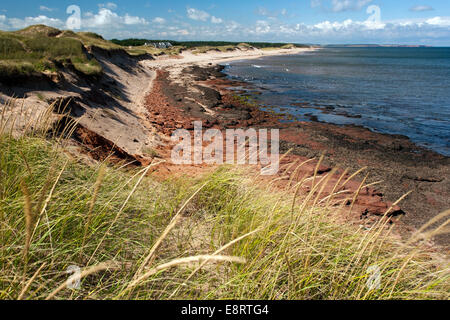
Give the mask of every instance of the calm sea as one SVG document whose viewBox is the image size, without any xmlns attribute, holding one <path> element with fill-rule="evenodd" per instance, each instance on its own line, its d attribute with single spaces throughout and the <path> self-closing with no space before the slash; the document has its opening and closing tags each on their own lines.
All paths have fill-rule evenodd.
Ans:
<svg viewBox="0 0 450 320">
<path fill-rule="evenodd" d="M 338 124 L 350 124 L 361 125 L 377 132 L 406 135 L 417 144 L 433 150 L 450 157 L 450 48 L 326 48 L 315 52 L 305 54 L 262 58 L 257 60 L 235 61 L 226 66 L 225 72 L 232 78 L 248 81 L 262 89 L 261 103 L 283 109 L 299 120 L 309 120 L 315 117 L 320 121 Z"/>
</svg>

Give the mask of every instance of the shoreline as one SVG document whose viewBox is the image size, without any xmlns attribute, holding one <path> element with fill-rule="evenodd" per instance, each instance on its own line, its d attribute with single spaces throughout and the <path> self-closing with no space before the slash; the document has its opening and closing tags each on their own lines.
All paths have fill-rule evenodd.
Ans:
<svg viewBox="0 0 450 320">
<path fill-rule="evenodd" d="M 397 136 L 402 138 L 406 138 L 412 142 L 418 149 L 433 152 L 446 158 L 450 158 L 450 154 L 442 145 L 436 146 L 436 150 L 431 146 L 427 146 L 427 142 L 423 140 L 421 141 L 415 141 L 406 133 L 398 133 L 390 132 L 387 130 L 380 130 L 375 127 L 371 127 L 363 124 L 351 123 L 346 123 L 342 124 L 332 120 L 319 120 L 317 116 L 322 115 L 326 115 L 337 116 L 348 119 L 361 119 L 364 115 L 364 113 L 352 115 L 344 111 L 334 112 L 335 108 L 333 107 L 329 108 L 328 106 L 313 105 L 308 102 L 302 101 L 300 97 L 296 102 L 291 104 L 287 107 L 282 107 L 275 104 L 266 107 L 263 102 L 259 102 L 263 107 L 272 109 L 283 109 L 277 113 L 286 115 L 286 121 L 291 122 L 295 122 L 295 120 L 290 120 L 296 117 L 295 111 L 289 112 L 289 107 L 290 107 L 295 107 L 306 111 L 308 112 L 300 116 L 306 120 L 296 120 L 299 121 L 312 122 L 317 123 L 330 124 L 342 127 L 357 127 L 370 130 L 371 132 L 393 136 Z M 259 91 L 258 95 L 268 90 L 262 86 L 256 87 L 259 84 L 254 84 L 255 88 L 254 91 Z M 236 78 L 229 78 L 238 81 L 248 82 L 249 85 L 252 86 L 252 81 L 240 80 Z M 319 115 L 316 114 L 307 110 L 313 110 L 318 111 Z M 241 79 L 246 76 L 241 75 L 237 75 Z M 319 50 L 322 48 L 316 48 Z"/>
<path fill-rule="evenodd" d="M 325 154 L 323 165 L 329 170 L 334 167 L 348 168 L 354 171 L 367 166 L 368 183 L 382 181 L 371 193 L 370 197 L 363 198 L 360 204 L 362 208 L 367 207 L 369 212 L 386 203 L 393 203 L 409 191 L 413 191 L 400 205 L 402 212 L 407 213 L 401 218 L 402 224 L 401 233 L 408 233 L 420 227 L 434 217 L 450 207 L 450 158 L 425 149 L 414 144 L 406 137 L 374 132 L 366 128 L 349 125 L 340 126 L 327 123 L 305 122 L 281 123 L 276 115 L 261 110 L 259 106 L 249 106 L 237 100 L 235 96 L 257 94 L 257 90 L 247 83 L 230 80 L 222 73 L 223 67 L 216 61 L 198 61 L 194 63 L 180 64 L 159 71 L 152 87 L 152 95 L 147 95 L 146 107 L 149 113 L 149 120 L 155 116 L 154 126 L 165 135 L 169 135 L 171 131 L 179 128 L 192 129 L 191 121 L 202 120 L 205 128 L 245 128 L 249 127 L 280 128 L 281 154 L 293 148 L 291 160 L 318 158 Z M 435 239 L 439 245 L 448 246 L 449 236 L 440 236 Z M 157 107 L 159 102 L 152 99 L 156 91 L 164 100 L 164 108 Z M 357 219 L 362 223 L 371 215 L 363 212 Z M 192 168 L 185 170 L 196 172 Z M 242 90 L 237 92 L 232 87 Z M 172 119 L 164 122 L 163 118 Z"/>
</svg>

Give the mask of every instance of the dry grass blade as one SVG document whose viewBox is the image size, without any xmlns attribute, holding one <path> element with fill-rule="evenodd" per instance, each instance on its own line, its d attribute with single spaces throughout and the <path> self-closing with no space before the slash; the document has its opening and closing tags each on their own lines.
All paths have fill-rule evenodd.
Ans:
<svg viewBox="0 0 450 320">
<path fill-rule="evenodd" d="M 103 271 L 114 270 L 118 270 L 122 268 L 115 263 L 107 262 L 105 262 L 105 263 L 98 264 L 100 265 L 90 267 L 82 271 L 80 275 L 77 278 L 77 280 L 80 280 L 92 274 L 94 274 Z M 45 300 L 50 300 L 54 298 L 58 293 L 64 289 L 73 282 L 73 278 L 69 277 L 66 281 L 57 288 L 51 293 L 47 296 Z"/>
<path fill-rule="evenodd" d="M 56 167 L 56 161 L 53 161 L 47 174 L 47 176 L 43 186 L 41 190 L 40 191 L 39 197 L 35 208 L 36 214 L 39 215 L 42 209 L 46 195 L 46 194 L 50 187 L 55 173 Z"/>
<path fill-rule="evenodd" d="M 298 181 L 298 177 L 300 173 L 300 169 L 306 164 L 314 160 L 315 159 L 309 159 L 299 164 L 296 168 L 291 175 L 290 180 L 288 186 L 289 189 L 291 187 L 293 182 L 297 179 Z"/>
<path fill-rule="evenodd" d="M 22 290 L 17 299 L 18 300 L 22 300 L 23 298 L 30 286 L 41 271 L 46 265 L 46 263 L 45 261 L 33 275 Z"/>
<path fill-rule="evenodd" d="M 32 171 L 28 162 L 25 156 L 21 150 L 19 149 L 18 151 L 24 161 L 25 164 L 29 175 L 31 176 L 32 175 Z"/>
<path fill-rule="evenodd" d="M 54 183 L 50 192 L 39 214 L 38 219 L 38 220 L 35 226 L 32 234 L 31 239 L 33 238 L 37 228 L 44 213 L 45 213 L 49 232 L 50 244 L 52 248 L 52 252 L 53 251 L 52 238 L 51 234 L 50 221 L 46 210 L 49 203 L 50 202 L 56 187 L 59 181 L 69 162 L 67 159 L 57 178 Z"/>
<path fill-rule="evenodd" d="M 96 201 L 102 182 L 106 172 L 105 167 L 106 166 L 102 165 L 98 173 L 97 179 L 94 185 L 94 190 L 93 195 L 89 203 L 89 209 L 85 226 L 85 230 L 84 231 L 82 244 L 81 248 L 83 248 L 86 242 L 87 235 L 92 217 L 92 214 Z M 81 254 L 83 252 L 80 252 L 80 256 Z"/>
<path fill-rule="evenodd" d="M 364 167 L 358 170 L 354 173 L 348 178 L 346 180 L 342 185 L 341 188 L 344 188 L 349 181 L 350 181 L 360 173 L 367 169 L 367 167 Z"/>
<path fill-rule="evenodd" d="M 408 241 L 407 244 L 409 244 L 413 243 L 419 239 L 424 231 L 434 224 L 441 220 L 450 216 L 450 210 L 447 210 L 436 216 L 429 221 L 418 230 L 414 233 Z"/>
<path fill-rule="evenodd" d="M 406 198 L 413 191 L 410 191 L 401 197 L 388 208 L 381 219 L 380 218 L 372 228 L 373 232 L 366 234 L 363 238 L 358 246 L 357 250 L 358 254 L 353 257 L 350 263 L 347 267 L 347 271 L 345 273 L 349 272 L 350 267 L 354 264 L 358 265 L 368 249 L 371 252 L 367 255 L 371 255 L 373 250 L 375 248 L 373 244 L 382 234 L 386 226 L 389 222 L 391 218 L 386 218 L 393 208 Z M 396 253 L 392 257 L 393 260 L 396 256 Z M 366 244 L 362 247 L 364 243 Z"/>
<path fill-rule="evenodd" d="M 199 263 L 203 261 L 214 262 L 226 262 L 243 264 L 246 263 L 246 259 L 239 257 L 225 256 L 215 255 L 217 256 L 209 255 L 201 255 L 185 258 L 176 259 L 152 269 L 147 272 L 130 283 L 126 289 L 121 294 L 125 293 L 138 285 L 138 284 L 161 271 L 162 271 L 181 265 L 187 265 L 195 263 Z"/>
<path fill-rule="evenodd" d="M 57 184 L 59 181 L 66 167 L 69 162 L 69 160 L 67 160 L 60 171 L 57 177 L 57 178 L 53 184 L 52 188 L 43 205 L 39 213 L 38 217 L 38 221 L 33 232 L 33 237 L 36 231 L 36 228 L 39 224 L 40 220 L 42 217 L 42 216 L 46 211 L 46 209 L 52 197 Z M 46 194 L 44 193 L 43 193 L 44 195 Z"/>
<path fill-rule="evenodd" d="M 98 244 L 96 248 L 92 254 L 87 264 L 89 264 L 92 259 L 100 247 L 107 236 L 109 235 L 112 228 L 115 223 L 116 223 L 127 204 L 136 190 L 138 186 L 139 186 L 143 179 L 147 174 L 150 169 L 151 168 L 164 162 L 166 161 L 160 161 L 158 162 L 150 165 L 140 171 L 142 173 L 138 180 L 122 205 L 120 209 L 117 213 L 114 219 L 109 226 L 107 231 L 104 234 L 102 238 Z"/>
<path fill-rule="evenodd" d="M 357 190 L 354 194 L 353 201 L 351 202 L 351 206 L 349 211 L 348 216 L 351 216 L 353 209 L 354 206 L 365 183 L 368 177 L 368 175 L 366 175 L 363 180 L 360 184 Z"/>
<path fill-rule="evenodd" d="M 294 150 L 292 148 L 290 149 L 279 158 L 277 162 L 278 162 L 278 165 L 282 164 L 281 163 L 284 159 L 285 158 Z M 265 170 L 261 170 L 259 173 L 259 176 L 261 176 L 264 171 Z"/>
<path fill-rule="evenodd" d="M 25 267 L 27 265 L 28 259 L 28 255 L 31 242 L 32 238 L 33 224 L 33 219 L 31 199 L 30 193 L 26 184 L 23 180 L 20 185 L 25 198 L 24 204 L 25 222 L 25 243 L 23 253 Z"/>
<path fill-rule="evenodd" d="M 319 170 L 320 166 L 324 159 L 324 154 L 322 154 L 319 159 L 319 161 L 318 161 L 314 170 L 313 181 L 311 187 L 312 188 L 316 187 L 315 186 L 315 185 L 317 174 Z"/>
<path fill-rule="evenodd" d="M 219 254 L 227 249 L 236 243 L 260 231 L 262 229 L 257 229 L 242 236 L 230 242 L 219 249 L 213 253 L 213 256 L 219 255 Z M 183 286 L 200 270 L 209 262 L 209 260 L 205 260 L 192 272 L 180 286 L 180 287 L 175 290 L 170 296 L 169 299 L 171 298 L 178 292 L 179 288 Z"/>
<path fill-rule="evenodd" d="M 397 284 L 398 284 L 399 281 L 402 273 L 405 269 L 406 267 L 417 253 L 417 250 L 414 250 L 404 262 L 397 274 L 397 277 L 396 277 L 389 294 L 389 299 L 391 299 Z"/>
<path fill-rule="evenodd" d="M 152 247 L 148 255 L 136 273 L 135 276 L 136 279 L 145 267 L 153 262 L 154 257 L 155 253 L 163 241 L 174 227 L 177 223 L 182 213 L 186 207 L 190 202 L 208 183 L 205 183 L 188 199 L 178 211 L 172 219 L 170 223 Z"/>
</svg>

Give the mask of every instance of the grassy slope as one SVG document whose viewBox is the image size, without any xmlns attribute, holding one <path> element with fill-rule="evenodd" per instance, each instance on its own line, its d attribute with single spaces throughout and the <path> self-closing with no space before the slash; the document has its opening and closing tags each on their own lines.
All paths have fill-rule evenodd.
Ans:
<svg viewBox="0 0 450 320">
<path fill-rule="evenodd" d="M 121 40 L 114 39 L 110 42 L 123 46 L 144 46 L 145 43 L 150 43 L 169 42 L 175 46 L 182 47 L 189 49 L 195 49 L 195 48 L 208 46 L 209 47 L 237 47 L 242 45 L 251 46 L 255 48 L 277 47 L 278 48 L 285 46 L 308 47 L 307 45 L 299 44 L 276 43 L 262 42 L 255 42 L 241 43 L 237 42 L 217 41 L 184 41 L 162 40 L 133 39 L 129 39 Z"/>
<path fill-rule="evenodd" d="M 382 225 L 371 230 L 365 230 L 335 222 L 329 215 L 336 208 L 316 205 L 312 193 L 292 206 L 294 196 L 288 192 L 273 193 L 259 187 L 247 173 L 224 167 L 209 176 L 197 179 L 185 178 L 158 182 L 150 176 L 143 177 L 144 169 L 98 164 L 88 165 L 66 152 L 65 141 L 45 138 L 40 134 L 29 134 L 17 140 L 3 132 L 0 136 L 0 240 L 0 299 L 43 299 L 48 297 L 78 299 L 110 299 L 117 298 L 150 299 L 185 298 L 204 299 L 376 299 L 449 298 L 449 267 L 421 249 L 402 245 L 382 231 Z M 72 265 L 86 267 L 92 273 L 83 278 L 80 290 L 65 289 L 53 291 L 67 280 L 66 269 Z M 197 266 L 196 259 L 175 260 L 217 252 L 221 255 L 222 262 L 211 261 L 192 275 Z M 367 270 L 375 264 L 381 269 L 381 288 L 369 290 L 366 283 L 370 275 Z M 245 234 L 249 235 L 219 252 L 220 248 Z M 148 268 L 139 268 L 148 260 Z M 243 264 L 236 257 L 247 260 Z"/>
<path fill-rule="evenodd" d="M 102 71 L 100 64 L 93 58 L 89 57 L 86 53 L 85 46 L 96 46 L 108 49 L 118 49 L 119 47 L 107 41 L 103 40 L 100 36 L 90 33 L 76 33 L 69 31 L 62 32 L 56 29 L 44 26 L 39 25 L 13 32 L 0 32 L 0 71 L 3 77 L 26 76 L 43 72 L 52 72 L 56 71 L 63 66 L 72 66 L 81 73 L 88 75 L 99 75 Z"/>
</svg>

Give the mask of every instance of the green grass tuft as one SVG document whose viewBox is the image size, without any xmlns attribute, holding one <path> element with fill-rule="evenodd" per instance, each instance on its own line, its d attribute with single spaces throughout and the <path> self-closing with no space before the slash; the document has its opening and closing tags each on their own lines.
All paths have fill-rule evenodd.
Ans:
<svg viewBox="0 0 450 320">
<path fill-rule="evenodd" d="M 92 34 L 79 33 L 79 35 L 69 31 L 62 32 L 56 29 L 43 26 L 33 26 L 17 32 L 4 32 L 0 33 L 0 70 L 2 78 L 17 77 L 26 77 L 34 74 L 38 74 L 46 71 L 55 72 L 62 66 L 73 67 L 80 72 L 89 76 L 100 75 L 102 71 L 100 64 L 94 59 L 87 56 L 85 46 L 108 43 L 99 36 Z M 111 43 L 110 47 L 116 47 Z"/>
</svg>

